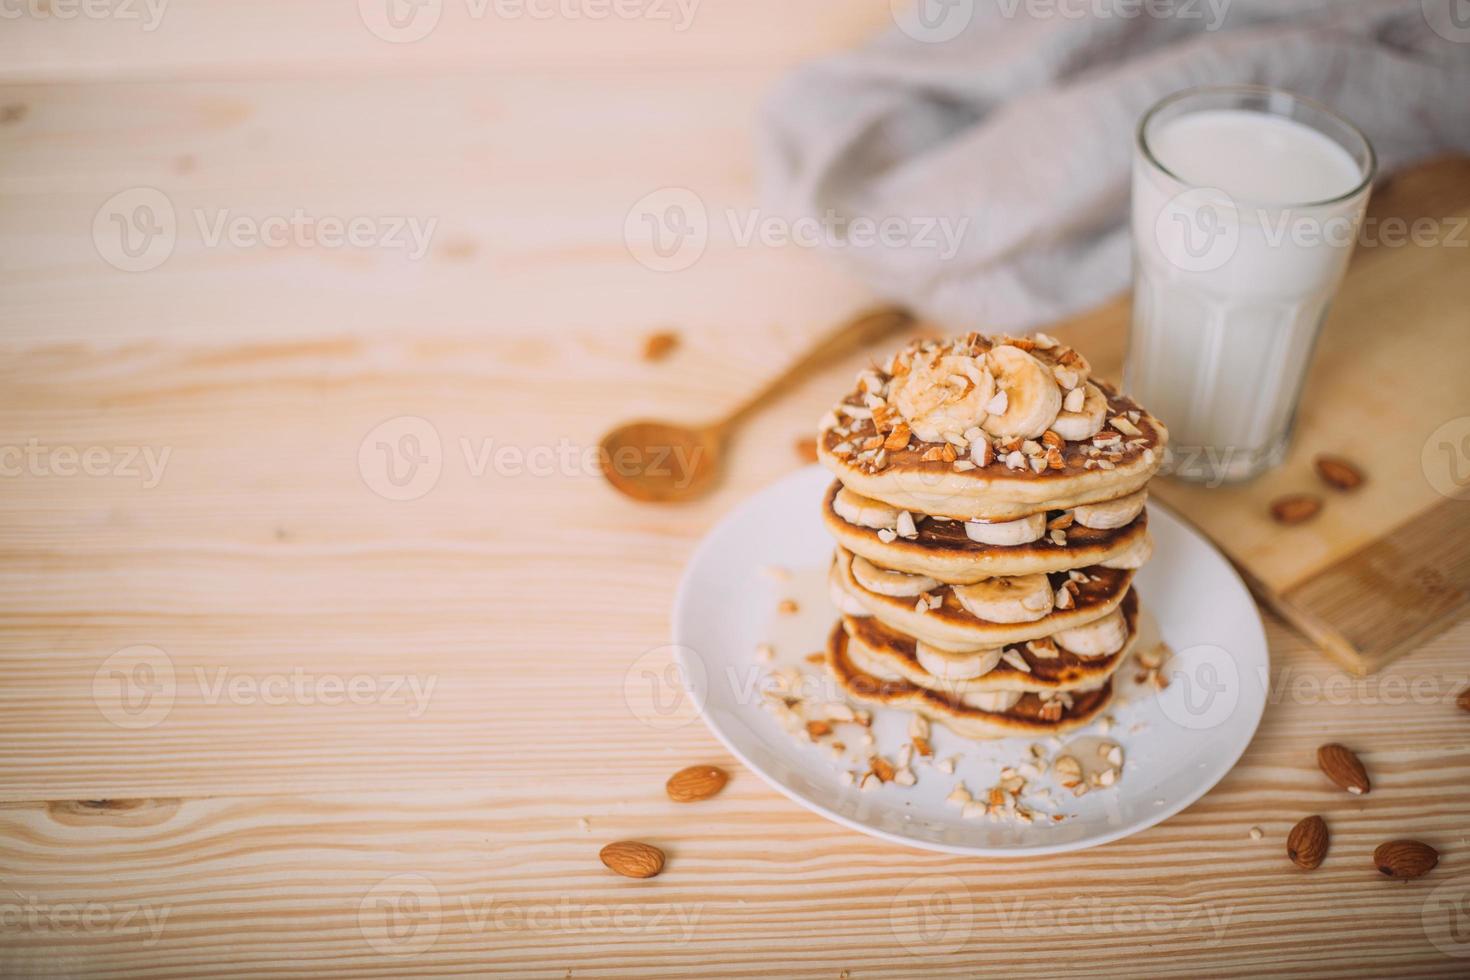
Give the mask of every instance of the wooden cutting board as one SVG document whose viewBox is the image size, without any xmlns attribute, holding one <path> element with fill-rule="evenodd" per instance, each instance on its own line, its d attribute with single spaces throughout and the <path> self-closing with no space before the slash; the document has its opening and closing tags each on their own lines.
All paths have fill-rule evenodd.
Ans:
<svg viewBox="0 0 1470 980">
<path fill-rule="evenodd" d="M 1307 381 L 1293 446 L 1283 465 L 1247 483 L 1210 489 L 1165 478 L 1154 482 L 1153 493 L 1207 533 L 1232 559 L 1262 599 L 1354 673 L 1370 674 L 1454 623 L 1470 609 L 1470 159 L 1437 160 L 1396 175 L 1375 190 L 1359 246 L 1324 328 Z M 1127 297 L 1056 326 L 1054 333 L 1086 351 L 1100 375 L 1119 378 L 1130 312 Z M 1312 458 L 1321 453 L 1344 456 L 1360 465 L 1368 482 L 1350 493 L 1334 491 L 1316 477 Z M 1320 515 L 1305 524 L 1285 528 L 1270 517 L 1271 501 L 1294 492 L 1320 493 L 1326 503 Z M 1407 234 L 1418 227 L 1418 244 Z"/>
</svg>

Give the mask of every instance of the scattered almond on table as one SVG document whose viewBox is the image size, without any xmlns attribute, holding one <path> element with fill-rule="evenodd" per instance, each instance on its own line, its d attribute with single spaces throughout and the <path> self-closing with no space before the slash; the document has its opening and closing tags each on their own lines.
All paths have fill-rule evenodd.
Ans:
<svg viewBox="0 0 1470 980">
<path fill-rule="evenodd" d="M 1345 746 L 1335 743 L 1322 745 L 1317 751 L 1317 758 L 1320 769 L 1338 786 L 1356 795 L 1367 795 L 1370 790 L 1370 783 L 1365 769 L 1359 757 Z"/>
<path fill-rule="evenodd" d="M 1461 709 L 1470 712 L 1470 687 L 1467 687 L 1465 690 L 1461 691 L 1457 697 L 1456 702 L 1457 706 Z"/>
<path fill-rule="evenodd" d="M 794 447 L 797 455 L 800 460 L 807 463 L 813 463 L 817 461 L 817 447 L 815 438 L 801 438 L 796 440 Z"/>
<path fill-rule="evenodd" d="M 709 765 L 695 765 L 681 770 L 670 777 L 666 784 L 666 790 L 669 797 L 676 802 L 695 802 L 710 798 L 720 792 L 728 782 L 728 774 L 721 768 Z"/>
<path fill-rule="evenodd" d="M 1345 491 L 1355 489 L 1363 484 L 1365 478 L 1361 470 L 1353 463 L 1341 457 L 1325 455 L 1318 455 L 1313 462 L 1320 478 L 1331 487 Z"/>
<path fill-rule="evenodd" d="M 635 841 L 621 841 L 608 844 L 601 849 L 599 856 L 605 866 L 617 873 L 626 877 L 639 878 L 649 878 L 658 875 L 664 868 L 665 855 L 660 849 L 646 843 Z"/>
<path fill-rule="evenodd" d="M 1316 516 L 1322 508 L 1322 501 L 1320 497 L 1309 494 L 1294 494 L 1281 497 L 1274 501 L 1270 507 L 1273 518 L 1280 523 L 1290 525 L 1300 524 Z"/>
<path fill-rule="evenodd" d="M 1432 847 L 1422 842 L 1413 840 L 1394 840 L 1383 843 L 1376 848 L 1373 856 L 1374 864 L 1382 874 L 1393 878 L 1408 879 L 1420 877 L 1435 867 L 1438 861 L 1438 852 Z"/>
<path fill-rule="evenodd" d="M 679 334 L 671 331 L 662 331 L 648 335 L 645 339 L 642 355 L 644 360 L 650 362 L 661 361 L 671 354 L 680 344 Z"/>
<path fill-rule="evenodd" d="M 1328 847 L 1329 837 L 1325 822 L 1321 816 L 1313 815 L 1303 819 L 1296 824 L 1289 833 L 1287 841 L 1287 855 L 1299 867 L 1305 870 L 1313 870 L 1321 864 Z"/>
</svg>

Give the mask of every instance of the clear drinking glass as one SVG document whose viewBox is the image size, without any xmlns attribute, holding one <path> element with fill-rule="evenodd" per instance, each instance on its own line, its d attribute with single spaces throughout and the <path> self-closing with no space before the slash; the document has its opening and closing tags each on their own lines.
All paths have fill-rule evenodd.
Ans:
<svg viewBox="0 0 1470 980">
<path fill-rule="evenodd" d="M 1133 316 L 1124 379 L 1126 389 L 1169 427 L 1174 475 L 1211 483 L 1249 478 L 1280 462 L 1288 445 L 1305 373 L 1320 326 L 1356 241 L 1376 167 L 1374 151 L 1359 129 L 1324 106 L 1284 91 L 1254 86 L 1195 88 L 1164 98 L 1144 115 L 1137 130 L 1132 178 Z"/>
</svg>

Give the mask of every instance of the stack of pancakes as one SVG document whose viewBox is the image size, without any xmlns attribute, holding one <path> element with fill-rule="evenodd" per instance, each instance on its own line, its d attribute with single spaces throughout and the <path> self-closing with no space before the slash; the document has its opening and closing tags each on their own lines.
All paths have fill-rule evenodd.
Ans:
<svg viewBox="0 0 1470 980">
<path fill-rule="evenodd" d="M 827 666 L 839 685 L 857 700 L 911 709 L 969 738 L 1062 732 L 1086 724 L 1105 710 L 1113 695 L 1113 678 L 1136 639 L 1139 605 L 1131 580 L 1152 551 L 1144 505 L 1147 481 L 1162 463 L 1168 433 L 1161 423 L 1107 385 L 1093 379 L 1085 358 L 1044 334 L 1018 338 L 971 336 L 915 343 L 858 377 L 856 388 L 823 419 L 817 442 L 819 459 L 838 476 L 825 498 L 823 517 L 838 543 L 831 572 L 832 595 L 843 617 L 828 640 Z"/>
</svg>

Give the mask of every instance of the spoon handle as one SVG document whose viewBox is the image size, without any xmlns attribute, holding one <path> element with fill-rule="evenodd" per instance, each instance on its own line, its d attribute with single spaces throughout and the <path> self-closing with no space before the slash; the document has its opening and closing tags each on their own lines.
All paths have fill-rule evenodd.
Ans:
<svg viewBox="0 0 1470 980">
<path fill-rule="evenodd" d="M 906 308 L 895 305 L 884 305 L 867 309 L 839 324 L 776 377 L 767 383 L 711 428 L 721 434 L 729 430 L 758 405 L 775 396 L 823 362 L 908 327 L 917 322 L 914 314 Z"/>
</svg>

